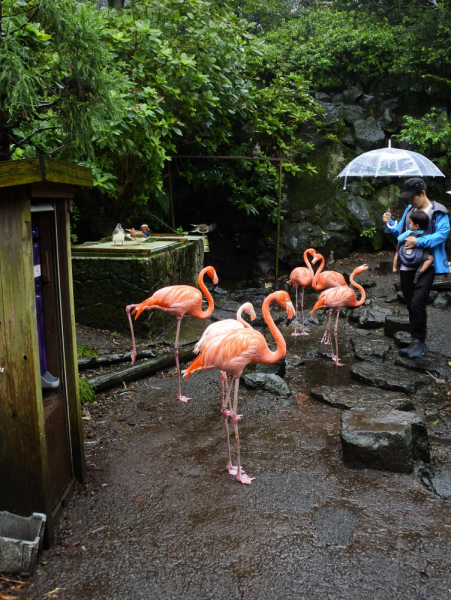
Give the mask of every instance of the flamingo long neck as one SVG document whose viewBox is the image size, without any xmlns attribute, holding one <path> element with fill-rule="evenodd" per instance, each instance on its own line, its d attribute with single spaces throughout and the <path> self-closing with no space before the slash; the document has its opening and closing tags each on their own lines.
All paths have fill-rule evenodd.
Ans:
<svg viewBox="0 0 451 600">
<path fill-rule="evenodd" d="M 311 255 L 315 254 L 314 253 L 312 249 L 307 249 L 304 253 L 304 261 L 307 267 L 311 277 L 314 278 L 315 274 L 313 270 L 311 262 L 308 260 L 308 256 Z"/>
<path fill-rule="evenodd" d="M 355 302 L 353 306 L 357 307 L 362 305 L 365 301 L 366 299 L 366 293 L 363 287 L 355 282 L 354 279 L 354 271 L 350 276 L 350 281 L 351 285 L 358 289 L 360 291 L 361 295 L 361 297 L 359 301 L 355 300 Z"/>
<path fill-rule="evenodd" d="M 286 343 L 283 336 L 275 324 L 271 315 L 269 308 L 273 300 L 270 295 L 264 300 L 262 308 L 263 317 L 271 332 L 277 344 L 277 351 L 272 352 L 267 345 L 264 356 L 262 357 L 266 363 L 273 363 L 277 362 L 286 355 Z"/>
<path fill-rule="evenodd" d="M 317 284 L 318 279 L 320 274 L 323 269 L 325 261 L 324 257 L 322 255 L 318 255 L 320 256 L 320 265 L 315 274 L 314 277 L 312 284 L 315 290 L 316 289 L 315 287 Z"/>
<path fill-rule="evenodd" d="M 198 314 L 198 318 L 208 318 L 212 313 L 214 309 L 214 301 L 212 297 L 203 280 L 204 276 L 207 271 L 207 267 L 199 273 L 198 282 L 199 287 L 202 291 L 206 297 L 208 302 L 208 308 L 204 311 L 201 310 Z"/>
<path fill-rule="evenodd" d="M 237 321 L 241 323 L 245 328 L 252 328 L 250 324 L 245 321 L 242 316 L 243 308 L 244 307 L 240 307 L 238 310 L 237 315 Z"/>
</svg>

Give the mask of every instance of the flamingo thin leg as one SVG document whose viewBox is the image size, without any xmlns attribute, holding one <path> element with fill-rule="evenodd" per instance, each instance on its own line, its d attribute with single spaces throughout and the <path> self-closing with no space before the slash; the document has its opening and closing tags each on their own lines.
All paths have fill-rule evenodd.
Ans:
<svg viewBox="0 0 451 600">
<path fill-rule="evenodd" d="M 178 394 L 177 396 L 180 401 L 185 402 L 191 399 L 181 394 L 180 370 L 179 363 L 178 354 L 179 356 L 178 345 L 179 336 L 181 321 L 178 317 L 177 322 L 177 326 L 175 342 L 174 351 L 177 370 L 178 384 Z"/>
<path fill-rule="evenodd" d="M 301 335 L 308 336 L 309 334 L 309 333 L 305 331 L 304 322 L 304 290 L 305 288 L 303 286 L 302 291 L 301 303 L 302 319 L 302 330 Z"/>
<path fill-rule="evenodd" d="M 297 332 L 298 316 L 298 288 L 296 285 L 296 298 L 295 309 L 296 313 L 295 320 L 295 330 L 292 334 L 292 336 L 297 336 L 301 335 L 301 334 Z"/>
<path fill-rule="evenodd" d="M 335 339 L 336 351 L 336 355 L 332 359 L 338 367 L 339 366 L 344 366 L 343 364 L 339 362 L 338 353 L 338 331 L 337 333 L 338 326 L 338 322 L 340 310 L 338 310 L 337 313 L 334 335 Z"/>
<path fill-rule="evenodd" d="M 238 421 L 243 416 L 236 413 L 237 409 L 238 397 L 239 381 L 239 377 L 237 378 L 232 378 L 229 391 L 229 399 L 230 397 L 230 392 L 234 379 L 235 381 L 235 389 L 233 410 L 231 415 L 234 425 L 236 441 L 237 449 L 237 474 L 236 476 L 238 481 L 244 484 L 250 484 L 256 478 L 251 478 L 246 475 L 241 467 L 240 462 L 240 448 L 239 444 Z"/>
<path fill-rule="evenodd" d="M 321 341 L 322 344 L 329 344 L 330 342 L 330 329 L 333 312 L 332 308 L 329 312 L 329 319 L 325 332 Z"/>
<path fill-rule="evenodd" d="M 131 333 L 132 344 L 133 348 L 131 357 L 132 365 L 134 365 L 136 358 L 136 348 L 134 334 L 132 322 L 131 315 L 130 313 L 131 309 L 135 308 L 135 305 L 130 305 L 126 307 L 127 316 L 129 321 Z"/>
<path fill-rule="evenodd" d="M 225 372 L 221 372 L 221 378 L 223 394 L 222 403 L 222 408 L 221 412 L 224 419 L 224 423 L 226 432 L 226 436 L 228 455 L 227 469 L 229 474 L 233 475 L 237 475 L 237 466 L 232 466 L 231 453 L 230 440 L 229 436 L 228 419 L 231 414 L 231 410 L 227 410 L 227 404 L 224 403 L 224 382 L 226 382 L 227 394 L 228 399 L 229 397 L 229 405 L 231 409 L 230 399 L 228 394 L 227 381 L 227 376 Z"/>
</svg>

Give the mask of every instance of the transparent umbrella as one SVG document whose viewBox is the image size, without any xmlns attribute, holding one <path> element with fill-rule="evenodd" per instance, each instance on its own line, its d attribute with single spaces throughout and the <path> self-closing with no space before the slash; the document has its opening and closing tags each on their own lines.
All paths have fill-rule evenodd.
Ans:
<svg viewBox="0 0 451 600">
<path fill-rule="evenodd" d="M 390 177 L 394 176 L 401 177 L 444 177 L 444 174 L 427 158 L 415 152 L 390 147 L 392 146 L 390 140 L 388 148 L 379 149 L 362 154 L 349 163 L 337 177 L 345 177 L 343 189 L 346 189 L 347 182 L 347 178 L 352 176 L 363 177 Z"/>
</svg>

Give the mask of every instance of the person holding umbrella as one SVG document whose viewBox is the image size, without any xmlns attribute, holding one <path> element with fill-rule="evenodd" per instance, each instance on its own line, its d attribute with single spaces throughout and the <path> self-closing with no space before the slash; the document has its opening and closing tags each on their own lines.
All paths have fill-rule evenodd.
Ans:
<svg viewBox="0 0 451 600">
<path fill-rule="evenodd" d="M 383 221 L 386 225 L 387 231 L 397 238 L 408 229 L 410 215 L 416 211 L 423 211 L 429 218 L 429 224 L 424 236 L 418 237 L 410 236 L 406 238 L 404 246 L 408 249 L 421 248 L 430 249 L 433 256 L 433 264 L 419 276 L 417 282 L 414 282 L 416 269 L 400 265 L 401 288 L 408 308 L 412 339 L 412 343 L 406 348 L 400 349 L 400 354 L 413 359 L 421 358 L 424 354 L 427 329 L 427 318 L 426 305 L 435 275 L 449 273 L 449 265 L 446 254 L 445 245 L 450 229 L 449 212 L 445 206 L 434 201 L 430 201 L 427 195 L 427 187 L 424 180 L 418 176 L 406 180 L 400 198 L 408 199 L 410 203 L 404 212 L 402 219 L 396 224 L 391 218 L 391 212 L 388 208 L 383 217 Z"/>
</svg>

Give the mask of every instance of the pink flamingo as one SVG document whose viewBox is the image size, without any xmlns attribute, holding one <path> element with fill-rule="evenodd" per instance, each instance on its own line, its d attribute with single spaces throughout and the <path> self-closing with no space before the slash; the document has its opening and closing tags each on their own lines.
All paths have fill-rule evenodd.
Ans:
<svg viewBox="0 0 451 600">
<path fill-rule="evenodd" d="M 191 399 L 182 395 L 181 391 L 178 344 L 181 320 L 185 314 L 202 319 L 209 317 L 212 313 L 214 309 L 214 300 L 203 282 L 203 278 L 206 273 L 213 281 L 215 285 L 219 282 L 214 267 L 206 267 L 199 272 L 198 281 L 199 286 L 207 298 L 208 304 L 208 308 L 202 312 L 202 293 L 197 289 L 191 286 L 185 285 L 180 285 L 165 287 L 155 292 L 151 297 L 139 304 L 133 304 L 126 307 L 127 314 L 130 325 L 133 348 L 131 359 L 133 365 L 136 359 L 136 349 L 133 328 L 130 312 L 132 309 L 132 314 L 136 314 L 135 321 L 144 310 L 157 309 L 176 316 L 177 320 L 177 326 L 174 350 L 178 379 L 178 394 L 177 396 L 180 401 L 186 402 Z"/>
<path fill-rule="evenodd" d="M 313 265 L 320 259 L 320 265 L 315 274 L 312 284 L 313 289 L 320 291 L 341 286 L 348 286 L 342 274 L 335 271 L 323 271 L 325 259 L 321 254 L 316 253 L 312 261 Z M 330 329 L 333 311 L 329 311 L 329 312 L 329 318 L 327 326 L 321 342 L 323 344 L 330 344 Z"/>
<path fill-rule="evenodd" d="M 337 333 L 339 313 L 343 307 L 356 307 L 360 306 L 365 302 L 366 296 L 365 290 L 358 284 L 354 282 L 354 276 L 371 268 L 367 265 L 363 265 L 354 269 L 350 277 L 350 283 L 361 292 L 361 298 L 357 301 L 354 291 L 347 285 L 326 290 L 321 293 L 317 302 L 312 309 L 312 315 L 318 309 L 322 308 L 331 309 L 331 315 L 336 312 L 336 321 L 334 334 L 336 349 L 336 354 L 334 355 L 332 340 L 330 340 L 332 359 L 337 366 L 344 366 L 339 362 L 338 353 L 338 333 Z"/>
<path fill-rule="evenodd" d="M 248 302 L 239 307 L 236 319 L 226 319 L 212 324 L 207 327 L 194 349 L 194 353 L 198 354 L 204 344 L 215 337 L 227 333 L 240 329 L 247 328 L 251 328 L 251 325 L 244 320 L 241 315 L 243 311 L 249 313 L 251 320 L 255 320 L 256 316 L 252 303 Z M 228 419 L 230 412 L 224 402 L 224 384 L 227 390 L 227 375 L 224 371 L 220 371 L 221 384 L 222 388 L 222 414 L 225 426 L 228 452 L 228 461 L 227 468 L 230 474 L 236 475 L 236 469 L 231 462 L 231 455 L 229 434 Z"/>
<path fill-rule="evenodd" d="M 277 350 L 272 352 L 262 334 L 252 329 L 242 329 L 215 337 L 203 345 L 199 355 L 183 373 L 188 380 L 190 374 L 199 370 L 214 368 L 231 374 L 231 382 L 227 391 L 226 405 L 222 409 L 227 412 L 227 405 L 230 409 L 230 416 L 234 424 L 237 452 L 237 466 L 233 468 L 229 454 L 227 468 L 230 474 L 236 474 L 237 480 L 244 484 L 250 484 L 254 478 L 247 477 L 240 464 L 240 452 L 238 426 L 238 422 L 242 415 L 237 414 L 239 380 L 246 365 L 251 364 L 269 364 L 277 362 L 286 355 L 286 344 L 282 334 L 276 326 L 271 316 L 269 308 L 271 303 L 275 301 L 286 310 L 289 321 L 295 317 L 295 311 L 287 291 L 277 291 L 266 297 L 263 303 L 262 311 L 265 320 L 277 344 Z M 233 409 L 231 403 L 231 391 L 235 381 L 235 388 Z"/>
<path fill-rule="evenodd" d="M 295 331 L 291 334 L 294 336 L 304 335 L 305 336 L 310 335 L 305 331 L 304 322 L 304 314 L 303 310 L 304 306 L 304 292 L 305 288 L 312 283 L 314 275 L 313 269 L 309 260 L 308 259 L 308 255 L 316 255 L 315 251 L 312 247 L 304 251 L 304 261 L 308 267 L 300 267 L 296 268 L 291 272 L 289 281 L 287 281 L 288 285 L 294 285 L 296 292 L 296 302 L 295 306 L 296 308 Z M 298 286 L 302 287 L 301 307 L 302 315 L 302 332 L 298 333 L 296 328 L 297 326 L 298 298 Z"/>
</svg>

